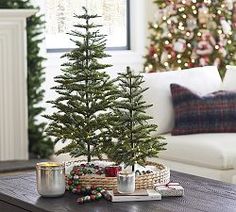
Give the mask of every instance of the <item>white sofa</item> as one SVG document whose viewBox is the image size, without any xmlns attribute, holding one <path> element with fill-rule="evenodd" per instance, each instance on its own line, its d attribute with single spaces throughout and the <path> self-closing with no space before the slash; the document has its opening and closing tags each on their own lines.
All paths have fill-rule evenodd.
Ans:
<svg viewBox="0 0 236 212">
<path fill-rule="evenodd" d="M 186 70 L 165 72 L 158 73 L 144 74 L 145 86 L 150 88 L 145 95 L 146 101 L 153 104 L 152 108 L 148 110 L 149 114 L 155 118 L 151 121 L 159 126 L 158 130 L 155 134 L 162 134 L 166 139 L 168 149 L 160 154 L 160 158 L 150 160 L 158 161 L 168 165 L 171 169 L 196 175 L 228 182 L 236 183 L 236 133 L 211 133 L 174 136 L 170 133 L 174 125 L 174 114 L 171 97 L 170 88 L 170 83 L 176 83 L 187 87 L 201 95 L 204 95 L 217 90 L 236 90 L 236 70 L 231 69 L 227 71 L 225 78 L 222 82 L 216 67 L 212 66 L 205 66 L 207 67 L 195 68 Z"/>
</svg>

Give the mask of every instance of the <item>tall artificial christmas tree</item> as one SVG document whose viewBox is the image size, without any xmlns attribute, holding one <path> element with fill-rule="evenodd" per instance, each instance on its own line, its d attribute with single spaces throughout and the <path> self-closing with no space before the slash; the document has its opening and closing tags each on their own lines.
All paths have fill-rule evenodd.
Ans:
<svg viewBox="0 0 236 212">
<path fill-rule="evenodd" d="M 108 56 L 104 51 L 106 47 L 104 35 L 99 34 L 98 26 L 91 21 L 101 16 L 95 15 L 89 15 L 85 7 L 84 14 L 79 16 L 75 15 L 78 20 L 78 24 L 74 25 L 75 29 L 69 33 L 73 38 L 72 40 L 77 47 L 65 55 L 69 61 L 63 65 L 62 75 L 56 77 L 54 81 L 58 84 L 53 88 L 60 96 L 54 101 L 50 101 L 56 110 L 52 115 L 45 116 L 51 121 L 47 129 L 48 135 L 55 137 L 55 142 L 62 141 L 62 142 L 69 141 L 69 143 L 56 154 L 69 153 L 73 157 L 78 157 L 83 155 L 87 156 L 87 161 L 90 162 L 92 157 L 102 158 L 103 147 L 108 145 L 111 141 L 111 122 L 112 120 L 111 109 L 113 102 L 114 94 L 116 90 L 108 75 L 103 69 L 112 66 L 98 61 Z"/>
<path fill-rule="evenodd" d="M 171 1 L 155 0 L 154 2 L 158 7 L 158 16 L 156 21 L 148 25 L 151 31 L 150 40 L 150 45 L 148 48 L 148 52 L 145 58 L 144 68 L 145 72 L 151 72 L 184 69 L 194 67 L 209 65 L 214 65 L 218 66 L 221 74 L 223 75 L 225 70 L 225 66 L 229 64 L 236 65 L 236 38 L 235 34 L 236 30 L 236 21 L 234 12 L 236 8 L 233 0 L 177 0 Z"/>
<path fill-rule="evenodd" d="M 50 156 L 53 152 L 54 146 L 50 138 L 44 134 L 44 129 L 47 123 L 37 123 L 37 117 L 46 109 L 38 105 L 43 100 L 44 94 L 44 90 L 42 89 L 42 85 L 44 81 L 44 69 L 43 64 L 44 58 L 40 56 L 40 45 L 43 39 L 41 35 L 44 28 L 44 22 L 41 15 L 37 14 L 27 18 L 27 76 L 28 110 L 28 126 L 29 146 L 29 150 L 31 157 L 46 158 Z M 40 9 L 33 6 L 30 0 L 0 0 L 0 9 Z"/>
<path fill-rule="evenodd" d="M 128 67 L 126 73 L 119 73 L 118 79 L 119 85 L 119 89 L 116 102 L 114 108 L 115 117 L 116 117 L 114 125 L 114 137 L 118 140 L 112 145 L 114 146 L 109 146 L 110 149 L 108 154 L 109 158 L 119 164 L 123 162 L 127 166 L 132 166 L 133 172 L 135 168 L 135 164 L 145 165 L 147 157 L 153 157 L 157 156 L 160 151 L 165 150 L 164 146 L 166 143 L 162 142 L 163 137 L 159 136 L 151 136 L 152 132 L 156 131 L 157 127 L 156 125 L 147 123 L 149 122 L 147 121 L 153 118 L 145 114 L 145 110 L 153 105 L 147 105 L 143 98 L 143 94 L 148 88 L 142 88 L 143 76 L 134 74 Z"/>
</svg>

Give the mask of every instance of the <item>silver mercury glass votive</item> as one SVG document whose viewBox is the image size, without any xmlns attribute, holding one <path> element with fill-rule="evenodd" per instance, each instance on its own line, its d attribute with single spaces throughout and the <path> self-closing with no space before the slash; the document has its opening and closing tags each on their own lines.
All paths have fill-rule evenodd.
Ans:
<svg viewBox="0 0 236 212">
<path fill-rule="evenodd" d="M 119 193 L 123 193 L 124 194 L 129 193 L 133 193 L 135 190 L 135 174 L 134 172 L 130 172 L 122 171 L 118 173 L 117 178 L 117 189 Z"/>
<path fill-rule="evenodd" d="M 36 168 L 37 188 L 38 192 L 41 196 L 48 197 L 55 197 L 63 195 L 65 191 L 65 168 L 64 164 L 60 163 L 52 162 L 42 162 L 36 164 Z"/>
</svg>

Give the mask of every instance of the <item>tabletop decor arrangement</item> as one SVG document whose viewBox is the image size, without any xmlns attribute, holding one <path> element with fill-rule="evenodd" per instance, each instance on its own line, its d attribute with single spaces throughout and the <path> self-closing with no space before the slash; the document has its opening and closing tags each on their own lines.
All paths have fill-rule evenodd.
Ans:
<svg viewBox="0 0 236 212">
<path fill-rule="evenodd" d="M 56 99 L 50 102 L 56 111 L 50 115 L 44 115 L 51 121 L 46 130 L 47 134 L 55 139 L 55 143 L 68 141 L 66 145 L 55 154 L 69 153 L 71 157 L 78 158 L 81 156 L 86 156 L 87 160 L 78 160 L 65 162 L 65 170 L 66 176 L 65 181 L 67 190 L 80 195 L 77 202 L 82 203 L 103 198 L 110 200 L 114 199 L 109 191 L 113 190 L 115 196 L 118 190 L 119 194 L 131 196 L 133 192 L 142 189 L 152 189 L 157 185 L 165 185 L 169 183 L 170 179 L 170 172 L 169 168 L 161 164 L 147 161 L 147 157 L 157 157 L 159 152 L 165 149 L 164 139 L 160 136 L 150 136 L 158 127 L 148 122 L 152 118 L 146 114 L 145 110 L 153 105 L 147 105 L 143 98 L 143 94 L 148 88 L 142 88 L 143 78 L 140 74 L 136 74 L 127 68 L 126 72 L 120 73 L 117 79 L 112 80 L 104 69 L 112 65 L 100 63 L 101 59 L 109 56 L 104 52 L 106 47 L 106 41 L 105 36 L 99 33 L 98 26 L 92 20 L 101 17 L 97 15 L 89 15 L 86 8 L 83 8 L 84 14 L 79 16 L 75 15 L 78 19 L 78 23 L 74 25 L 75 29 L 71 31 L 72 40 L 77 47 L 70 52 L 63 55 L 69 60 L 63 65 L 62 74 L 54 79 L 57 84 L 53 89 L 57 92 L 58 96 Z M 153 194 L 153 192 L 145 192 L 143 196 Z M 160 199 L 159 194 L 155 197 Z"/>
</svg>

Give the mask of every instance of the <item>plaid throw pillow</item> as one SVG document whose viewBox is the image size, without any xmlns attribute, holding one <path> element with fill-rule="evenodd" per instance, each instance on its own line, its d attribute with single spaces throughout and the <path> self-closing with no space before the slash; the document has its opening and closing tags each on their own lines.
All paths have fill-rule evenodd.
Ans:
<svg viewBox="0 0 236 212">
<path fill-rule="evenodd" d="M 188 89 L 184 87 L 177 84 L 170 84 L 175 116 L 175 126 L 172 131 L 172 135 L 179 135 L 199 133 L 205 133 L 236 132 L 236 92 L 230 91 L 219 91 L 211 93 L 205 96 L 200 96 Z"/>
</svg>

